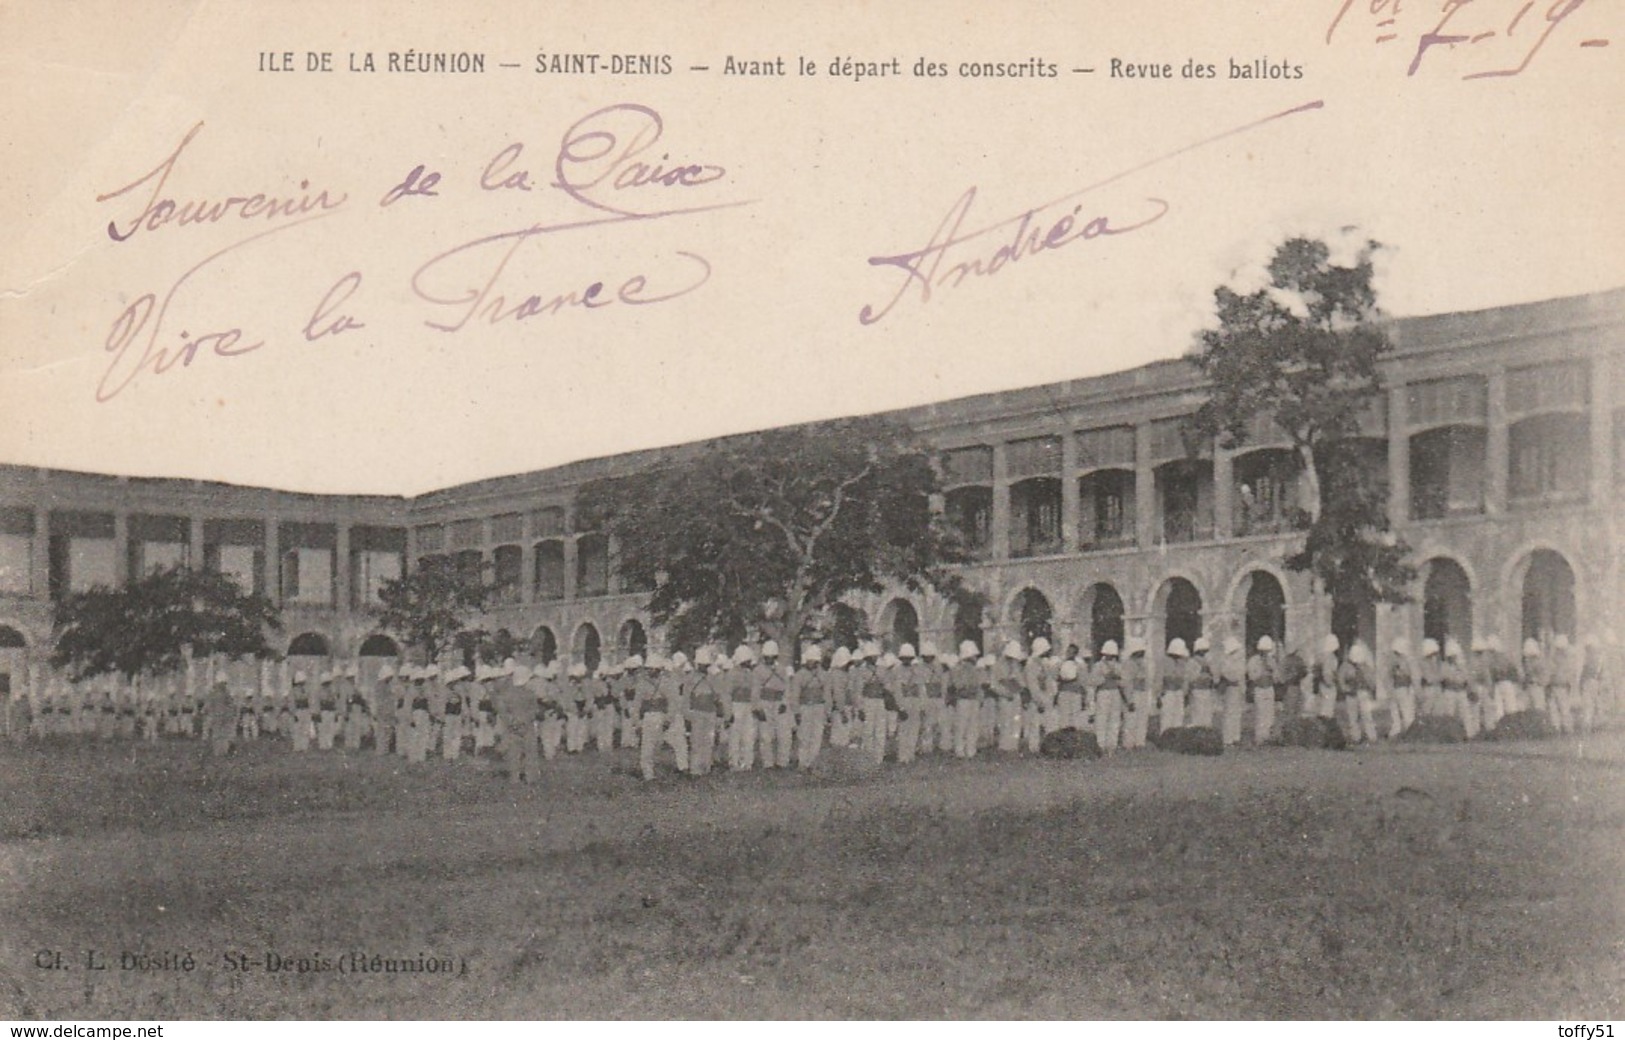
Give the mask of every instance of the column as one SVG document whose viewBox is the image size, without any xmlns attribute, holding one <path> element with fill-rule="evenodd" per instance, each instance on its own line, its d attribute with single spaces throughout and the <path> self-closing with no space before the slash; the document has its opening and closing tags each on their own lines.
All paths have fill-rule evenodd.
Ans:
<svg viewBox="0 0 1625 1040">
<path fill-rule="evenodd" d="M 1154 473 L 1151 463 L 1151 426 L 1147 421 L 1135 425 L 1135 457 L 1136 537 L 1138 546 L 1143 549 L 1153 547 L 1157 542 L 1157 504 Z"/>
<path fill-rule="evenodd" d="M 564 601 L 573 601 L 576 597 L 576 576 L 577 560 L 574 511 L 572 505 L 566 509 L 565 526 L 565 535 L 563 539 L 564 575 Z"/>
<path fill-rule="evenodd" d="M 521 544 L 521 564 L 519 602 L 527 604 L 535 601 L 536 558 L 534 536 L 529 532 L 528 521 Z"/>
<path fill-rule="evenodd" d="M 279 604 L 281 600 L 280 579 L 280 561 L 278 553 L 279 539 L 279 520 L 275 517 L 267 517 L 264 521 L 264 571 L 263 578 L 265 595 L 274 604 Z"/>
<path fill-rule="evenodd" d="M 341 523 L 337 525 L 335 544 L 335 561 L 334 606 L 341 611 L 349 611 L 352 607 L 351 591 L 352 579 L 350 552 L 351 542 L 349 526 Z"/>
<path fill-rule="evenodd" d="M 1410 487 L 1407 389 L 1403 384 L 1388 388 L 1387 414 L 1388 466 L 1390 493 L 1388 508 L 1390 524 L 1397 528 L 1407 522 L 1409 513 Z"/>
<path fill-rule="evenodd" d="M 1228 539 L 1234 536 L 1234 497 L 1233 452 L 1218 445 L 1215 440 L 1213 451 L 1214 509 L 1214 531 L 1216 539 Z"/>
<path fill-rule="evenodd" d="M 194 570 L 202 571 L 205 565 L 204 522 L 203 518 L 192 515 L 189 519 L 188 550 L 188 565 Z"/>
<path fill-rule="evenodd" d="M 1061 470 L 1062 510 L 1061 515 L 1062 551 L 1068 555 L 1078 552 L 1078 538 L 1079 496 L 1077 470 L 1077 448 L 1076 437 L 1070 429 L 1062 432 L 1062 465 Z"/>
<path fill-rule="evenodd" d="M 618 554 L 619 546 L 617 540 L 611 537 L 606 539 L 607 592 L 612 595 L 618 595 L 624 591 L 624 586 L 619 573 L 618 562 Z"/>
<path fill-rule="evenodd" d="M 128 513 L 114 513 L 114 582 L 116 587 L 128 584 L 136 576 L 129 573 L 129 548 Z"/>
<path fill-rule="evenodd" d="M 992 537 L 992 558 L 996 560 L 1008 560 L 1010 544 L 1010 501 L 1006 446 L 1002 442 L 993 444 L 992 464 L 993 468 Z"/>
<path fill-rule="evenodd" d="M 1504 367 L 1495 367 L 1488 376 L 1485 476 L 1485 512 L 1491 516 L 1505 513 L 1507 502 L 1509 439 L 1506 405 L 1506 372 Z"/>
<path fill-rule="evenodd" d="M 1614 369 L 1619 360 L 1607 351 L 1597 353 L 1591 372 L 1590 383 L 1591 476 L 1590 487 L 1590 502 L 1593 507 L 1603 506 L 1611 501 L 1613 488 L 1613 408 L 1616 402 L 1611 399 L 1617 379 Z"/>
<path fill-rule="evenodd" d="M 49 591 L 49 580 L 50 514 L 48 510 L 36 510 L 34 514 L 34 531 L 30 544 L 30 592 L 33 597 L 46 598 Z"/>
<path fill-rule="evenodd" d="M 406 547 L 402 567 L 402 576 L 404 577 L 414 569 L 416 564 L 418 548 L 417 528 L 410 524 L 405 527 L 405 543 Z"/>
</svg>

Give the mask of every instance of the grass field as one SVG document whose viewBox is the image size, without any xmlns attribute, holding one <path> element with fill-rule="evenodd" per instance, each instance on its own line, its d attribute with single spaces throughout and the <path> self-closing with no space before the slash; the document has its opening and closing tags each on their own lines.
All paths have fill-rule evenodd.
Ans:
<svg viewBox="0 0 1625 1040">
<path fill-rule="evenodd" d="M 513 788 L 489 762 L 413 766 L 342 752 L 296 756 L 266 744 L 216 762 L 195 745 L 60 744 L 0 748 L 0 1017 L 233 1018 L 1011 1017 L 1074 1018 L 1520 1018 L 1592 1020 L 1625 1016 L 1625 736 L 1506 745 L 1384 747 L 1340 753 L 1278 748 L 1202 760 L 1149 751 L 1089 764 L 1028 759 L 929 760 L 843 784 L 787 773 L 637 781 L 631 752 L 555 761 L 543 785 Z M 448 958 L 451 973 L 339 973 L 351 951 L 393 959 Z M 267 953 L 317 970 L 266 971 Z M 123 952 L 148 955 L 149 970 L 120 970 Z M 191 953 L 194 971 L 163 967 Z M 87 950 L 109 967 L 87 970 Z"/>
</svg>

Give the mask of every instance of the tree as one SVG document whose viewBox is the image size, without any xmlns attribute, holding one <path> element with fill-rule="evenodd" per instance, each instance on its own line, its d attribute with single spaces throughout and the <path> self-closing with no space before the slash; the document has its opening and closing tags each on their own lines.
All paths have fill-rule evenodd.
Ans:
<svg viewBox="0 0 1625 1040">
<path fill-rule="evenodd" d="M 1192 421 L 1194 433 L 1218 437 L 1221 445 L 1232 449 L 1244 443 L 1255 416 L 1269 415 L 1290 440 L 1302 482 L 1302 526 L 1307 528 L 1303 549 L 1287 557 L 1289 568 L 1310 571 L 1336 603 L 1406 602 L 1417 571 L 1406 561 L 1410 549 L 1390 531 L 1385 488 L 1361 461 L 1356 442 L 1361 422 L 1382 392 L 1379 361 L 1391 348 L 1372 283 L 1374 257 L 1381 246 L 1367 240 L 1349 265 L 1333 263 L 1330 247 L 1323 241 L 1295 237 L 1279 245 L 1268 267 L 1270 285 L 1245 294 L 1224 286 L 1215 291 L 1218 327 L 1201 331 L 1192 359 L 1210 380 L 1209 396 Z"/>
<path fill-rule="evenodd" d="M 399 636 L 405 644 L 422 651 L 428 660 L 434 661 L 446 650 L 454 646 L 470 620 L 482 612 L 494 590 L 484 582 L 483 574 L 470 572 L 448 557 L 431 556 L 422 558 L 413 573 L 380 584 L 379 591 L 380 606 L 373 609 L 381 627 Z"/>
<path fill-rule="evenodd" d="M 617 549 L 617 570 L 628 585 L 652 589 L 648 609 L 655 623 L 667 626 L 674 643 L 688 647 L 713 638 L 736 640 L 755 629 L 781 641 L 794 656 L 804 631 L 850 592 L 880 591 L 889 579 L 916 590 L 928 586 L 952 594 L 959 582 L 947 567 L 968 558 L 958 537 L 930 506 L 939 484 L 930 456 L 907 428 L 887 419 L 870 417 L 834 421 L 739 436 L 673 451 L 636 474 L 597 480 L 584 487 L 577 501 L 578 527 L 608 533 Z"/>
<path fill-rule="evenodd" d="M 128 678 L 163 675 L 183 668 L 187 653 L 200 657 L 222 654 L 232 658 L 277 656 L 265 637 L 268 631 L 281 629 L 278 607 L 262 596 L 244 592 L 234 579 L 222 574 L 178 566 L 151 573 L 120 588 L 99 587 L 65 597 L 55 606 L 52 665 L 67 669 L 75 681 L 116 672 Z"/>
<path fill-rule="evenodd" d="M 465 628 L 457 633 L 451 642 L 461 656 L 463 665 L 472 669 L 477 664 L 496 665 L 525 651 L 525 645 L 508 628 L 500 628 L 494 633 L 482 628 Z"/>
</svg>

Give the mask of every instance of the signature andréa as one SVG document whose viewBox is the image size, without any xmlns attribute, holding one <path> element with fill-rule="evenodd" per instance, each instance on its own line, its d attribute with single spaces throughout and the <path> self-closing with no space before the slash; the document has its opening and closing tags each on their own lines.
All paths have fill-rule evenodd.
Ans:
<svg viewBox="0 0 1625 1040">
<path fill-rule="evenodd" d="M 1050 254 L 1067 246 L 1131 233 L 1156 223 L 1170 212 L 1170 202 L 1151 196 L 1136 202 L 1134 212 L 1126 215 L 1091 206 L 1093 193 L 1171 159 L 1292 116 L 1324 108 L 1324 101 L 1314 100 L 1249 122 L 1155 157 L 1007 217 L 967 227 L 978 189 L 974 186 L 961 193 L 922 247 L 897 254 L 871 256 L 868 264 L 901 274 L 884 303 L 863 305 L 858 320 L 865 325 L 880 322 L 911 294 L 921 304 L 929 304 L 940 291 L 960 287 L 967 279 L 993 277 L 1017 262 Z"/>
<path fill-rule="evenodd" d="M 560 192 L 583 211 L 573 219 L 535 223 L 484 234 L 440 252 L 419 266 L 409 282 L 412 295 L 432 307 L 424 325 L 440 332 L 556 314 L 569 309 L 594 311 L 614 305 L 647 305 L 676 299 L 702 287 L 712 274 L 710 262 L 696 252 L 680 248 L 653 260 L 645 269 L 610 279 L 588 278 L 565 292 L 506 288 L 524 245 L 563 233 L 588 228 L 647 223 L 749 204 L 749 200 L 711 201 L 705 186 L 726 180 L 726 168 L 707 161 L 673 161 L 669 152 L 657 149 L 666 130 L 660 114 L 643 105 L 622 104 L 599 109 L 576 121 L 564 134 L 552 162 L 551 181 L 540 180 L 522 165 L 523 142 L 508 143 L 487 163 L 477 182 L 478 192 L 505 193 L 545 190 Z M 166 191 L 167 183 L 204 124 L 194 126 L 167 157 L 138 179 L 97 197 L 98 203 L 130 198 L 142 201 L 141 211 L 108 222 L 108 237 L 121 245 L 141 236 L 221 223 L 258 225 L 258 230 L 206 255 L 161 292 L 140 293 L 114 319 L 103 348 L 110 358 L 96 389 L 97 401 L 108 402 L 149 372 L 158 376 L 205 356 L 233 357 L 257 351 L 266 341 L 236 326 L 194 334 L 170 319 L 178 297 L 199 272 L 235 252 L 354 207 L 349 193 L 300 181 L 298 194 L 235 193 L 212 199 L 179 199 Z M 365 276 L 354 269 L 340 276 L 317 304 L 300 332 L 309 343 L 367 327 L 352 310 Z M 380 197 L 380 209 L 438 197 L 448 185 L 440 172 L 420 163 Z"/>
</svg>

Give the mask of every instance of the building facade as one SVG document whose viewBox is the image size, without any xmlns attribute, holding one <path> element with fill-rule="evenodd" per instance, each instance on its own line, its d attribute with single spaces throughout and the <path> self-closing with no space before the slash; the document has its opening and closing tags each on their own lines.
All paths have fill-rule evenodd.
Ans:
<svg viewBox="0 0 1625 1040">
<path fill-rule="evenodd" d="M 1301 540 L 1290 527 L 1298 492 L 1293 454 L 1267 420 L 1235 451 L 1184 442 L 1181 422 L 1203 399 L 1201 374 L 1185 360 L 1163 361 L 1115 374 L 946 402 L 895 413 L 941 451 L 945 514 L 976 547 L 963 575 L 989 604 L 981 610 L 904 592 L 855 599 L 862 621 L 880 639 L 943 645 L 1045 634 L 1060 646 L 1139 636 L 1158 648 L 1170 637 L 1271 636 L 1297 647 L 1331 628 L 1383 647 L 1393 637 L 1498 635 L 1505 642 L 1608 629 L 1625 594 L 1617 516 L 1625 495 L 1625 289 L 1601 294 L 1392 322 L 1393 353 L 1383 361 L 1384 392 L 1362 429 L 1362 448 L 1373 476 L 1387 486 L 1391 519 L 1421 568 L 1414 603 L 1340 617 L 1281 561 Z M 614 547 L 601 532 L 577 529 L 573 495 L 587 481 L 648 465 L 659 456 L 645 451 L 462 485 L 411 498 L 309 495 L 199 481 L 129 478 L 0 465 L 0 674 L 12 673 L 48 649 L 54 598 L 178 562 L 224 571 L 282 605 L 289 656 L 390 657 L 400 650 L 369 616 L 379 585 L 427 556 L 443 555 L 493 575 L 500 591 L 482 626 L 527 640 L 535 656 L 593 663 L 660 644 L 636 591 L 623 588 L 614 568 Z"/>
</svg>

